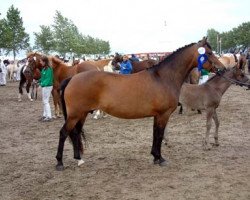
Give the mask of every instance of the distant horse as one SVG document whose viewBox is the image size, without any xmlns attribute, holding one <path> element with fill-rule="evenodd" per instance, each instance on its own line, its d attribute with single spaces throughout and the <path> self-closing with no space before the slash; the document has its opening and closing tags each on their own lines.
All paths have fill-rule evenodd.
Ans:
<svg viewBox="0 0 250 200">
<path fill-rule="evenodd" d="M 214 136 L 216 146 L 219 146 L 218 137 L 219 122 L 218 117 L 216 111 L 220 103 L 221 99 L 223 95 L 226 91 L 233 83 L 240 85 L 250 80 L 246 76 L 241 70 L 236 67 L 232 68 L 228 68 L 224 73 L 219 73 L 211 78 L 205 83 L 201 85 L 196 85 L 184 83 L 182 87 L 179 100 L 184 107 L 206 110 L 206 119 L 207 117 L 206 126 L 206 132 L 203 144 L 206 150 L 210 149 L 211 145 L 209 143 L 209 136 L 211 127 L 212 119 L 214 120 L 216 126 Z"/>
<path fill-rule="evenodd" d="M 98 67 L 90 63 L 84 62 L 75 65 L 70 67 L 68 65 L 58 58 L 54 56 L 49 56 L 49 61 L 53 69 L 54 79 L 53 88 L 52 93 L 55 110 L 55 117 L 60 117 L 60 109 L 61 107 L 59 90 L 61 82 L 65 79 L 71 77 L 76 74 L 82 72 L 93 70 L 98 71 L 99 69 Z M 35 57 L 37 61 L 35 64 L 36 64 L 36 68 L 42 68 L 40 61 L 42 54 L 36 52 L 36 53 L 31 52 L 29 55 L 30 59 Z"/>
<path fill-rule="evenodd" d="M 136 73 L 138 72 L 146 69 L 152 67 L 152 66 L 157 64 L 158 62 L 158 61 L 151 59 L 147 60 L 139 61 L 131 61 L 132 66 L 133 70 L 132 68 L 132 73 Z M 120 68 L 118 64 L 119 62 L 120 64 L 123 60 L 122 55 L 119 55 L 119 54 L 115 56 L 112 61 L 112 65 L 117 69 L 119 69 Z"/>
<path fill-rule="evenodd" d="M 10 64 L 7 65 L 7 72 L 9 79 L 9 80 L 13 81 L 17 81 L 16 80 L 17 73 L 19 69 L 17 64 L 18 62 L 18 60 L 13 60 L 15 61 L 11 61 Z"/>
<path fill-rule="evenodd" d="M 231 68 L 237 65 L 238 61 L 238 59 L 236 55 L 237 54 L 228 53 L 226 54 L 224 54 L 218 58 L 221 63 L 227 68 Z"/>
<path fill-rule="evenodd" d="M 247 58 L 245 57 L 247 57 L 244 53 L 240 53 L 239 55 L 238 53 L 238 62 L 237 67 L 243 71 L 244 72 L 245 72 L 247 64 Z"/>
<path fill-rule="evenodd" d="M 112 59 L 100 59 L 102 60 L 90 61 L 85 61 L 85 63 L 89 63 L 96 66 L 102 71 L 104 71 L 104 66 L 107 66 L 110 62 Z"/>
<path fill-rule="evenodd" d="M 191 44 L 179 49 L 175 52 L 158 64 L 140 72 L 129 75 L 124 75 L 99 71 L 91 71 L 84 73 L 80 73 L 64 81 L 61 88 L 61 94 L 62 106 L 65 119 L 65 122 L 60 131 L 59 143 L 56 157 L 57 161 L 56 170 L 64 170 L 62 159 L 64 144 L 67 136 L 70 136 L 73 144 L 74 154 L 74 158 L 78 160 L 78 166 L 85 162 L 80 158 L 83 151 L 81 136 L 81 132 L 87 116 L 89 112 L 96 109 L 100 109 L 111 115 L 119 118 L 130 119 L 149 117 L 154 117 L 153 134 L 153 143 L 151 153 L 154 157 L 154 164 L 165 165 L 166 161 L 161 154 L 161 145 L 165 128 L 170 116 L 177 107 L 181 87 L 186 77 L 194 66 L 198 65 L 197 61 L 198 57 L 198 48 L 202 47 L 205 48 L 208 61 L 204 63 L 203 67 L 209 71 L 216 66 L 224 70 L 224 67 L 218 60 L 212 51 L 211 46 L 207 43 L 207 39 L 203 38 L 200 42 Z"/>
<path fill-rule="evenodd" d="M 41 72 L 41 67 L 38 67 L 40 63 L 38 63 L 39 61 L 40 60 L 36 59 L 36 56 L 31 56 L 31 54 L 28 54 L 27 57 L 27 63 L 21 67 L 20 73 L 19 92 L 18 97 L 18 101 L 22 101 L 21 97 L 23 94 L 23 89 L 22 89 L 25 83 L 26 83 L 26 90 L 28 97 L 30 101 L 33 101 L 34 95 L 31 96 L 30 89 L 31 86 L 34 87 L 34 82 L 32 81 L 36 80 L 36 81 L 40 79 L 41 75 L 40 70 Z M 34 88 L 37 89 L 37 88 L 38 87 Z"/>
</svg>

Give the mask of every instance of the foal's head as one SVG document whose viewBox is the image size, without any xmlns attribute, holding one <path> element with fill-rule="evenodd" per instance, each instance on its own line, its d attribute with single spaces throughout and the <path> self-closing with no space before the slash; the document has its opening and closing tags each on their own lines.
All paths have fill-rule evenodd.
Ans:
<svg viewBox="0 0 250 200">
<path fill-rule="evenodd" d="M 244 83 L 249 82 L 249 79 L 243 71 L 239 68 L 237 67 L 239 66 L 235 66 L 232 70 L 233 70 L 233 78 L 239 82 L 241 82 L 238 84 L 241 85 L 240 83 Z"/>
</svg>

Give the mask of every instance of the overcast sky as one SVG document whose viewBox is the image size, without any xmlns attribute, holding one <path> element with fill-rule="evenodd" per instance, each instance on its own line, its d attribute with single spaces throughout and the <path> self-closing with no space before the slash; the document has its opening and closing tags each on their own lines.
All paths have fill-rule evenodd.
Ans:
<svg viewBox="0 0 250 200">
<path fill-rule="evenodd" d="M 40 32 L 40 25 L 49 25 L 53 24 L 56 10 L 60 11 L 63 16 L 73 21 L 83 35 L 90 35 L 110 42 L 112 52 L 129 53 L 171 51 L 183 46 L 192 42 L 196 42 L 206 35 L 208 29 L 213 28 L 220 32 L 228 31 L 236 27 L 244 22 L 250 21 L 250 0 L 170 0 L 94 0 L 44 0 L 40 1 L 30 0 L 2 0 L 0 8 L 1 18 L 6 17 L 6 13 L 12 4 L 20 11 L 20 15 L 23 19 L 25 30 L 34 39 L 33 32 Z"/>
</svg>

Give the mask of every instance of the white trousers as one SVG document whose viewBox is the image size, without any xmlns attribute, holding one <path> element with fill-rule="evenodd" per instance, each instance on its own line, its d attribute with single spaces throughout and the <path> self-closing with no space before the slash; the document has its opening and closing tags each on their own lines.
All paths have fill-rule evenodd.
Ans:
<svg viewBox="0 0 250 200">
<path fill-rule="evenodd" d="M 53 86 L 48 86 L 50 87 L 42 87 L 42 92 L 43 108 L 43 117 L 50 118 L 52 118 L 51 112 L 51 108 L 49 102 L 51 93 Z"/>
<path fill-rule="evenodd" d="M 208 75 L 204 75 L 200 77 L 199 81 L 199 85 L 204 83 L 207 82 L 208 78 L 209 80 L 209 76 Z"/>
<path fill-rule="evenodd" d="M 6 85 L 6 73 L 5 72 L 1 72 L 0 75 L 0 85 Z"/>
</svg>

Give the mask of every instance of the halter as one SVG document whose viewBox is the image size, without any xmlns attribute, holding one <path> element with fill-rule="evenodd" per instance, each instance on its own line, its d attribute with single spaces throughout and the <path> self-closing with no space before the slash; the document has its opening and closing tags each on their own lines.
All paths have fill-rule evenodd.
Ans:
<svg viewBox="0 0 250 200">
<path fill-rule="evenodd" d="M 220 76 L 233 84 L 240 85 L 242 87 L 243 86 L 250 87 L 250 84 L 241 82 L 230 78 L 224 76 L 225 71 L 218 71 L 215 73 L 219 76 Z"/>
<path fill-rule="evenodd" d="M 221 71 L 225 71 L 223 70 L 222 70 L 216 67 L 213 62 L 208 59 L 210 58 L 206 55 L 206 51 L 204 47 L 200 47 L 199 49 L 198 47 L 198 53 L 200 54 L 197 59 L 198 63 L 198 71 L 202 72 L 200 71 L 203 69 L 203 65 L 207 62 L 208 62 L 212 65 L 216 72 Z"/>
</svg>

